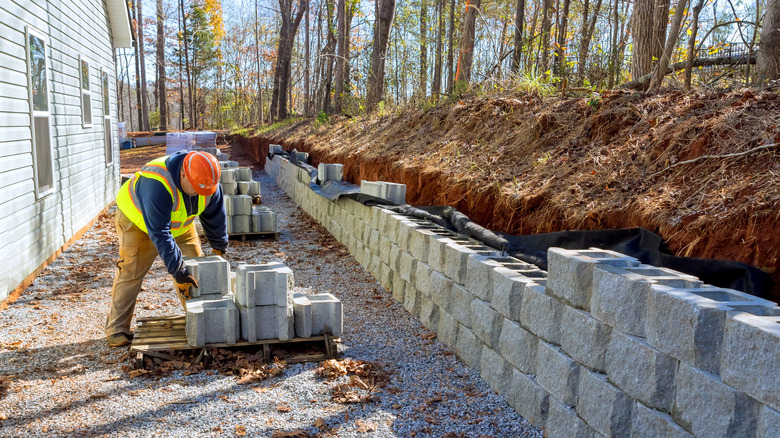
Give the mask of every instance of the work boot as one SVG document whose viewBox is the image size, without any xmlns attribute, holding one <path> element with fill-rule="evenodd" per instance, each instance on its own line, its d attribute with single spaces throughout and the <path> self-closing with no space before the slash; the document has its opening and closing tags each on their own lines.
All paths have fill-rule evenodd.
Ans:
<svg viewBox="0 0 780 438">
<path fill-rule="evenodd" d="M 107 336 L 109 347 L 113 347 L 112 348 L 125 346 L 131 344 L 132 340 L 132 335 L 121 332 Z"/>
</svg>

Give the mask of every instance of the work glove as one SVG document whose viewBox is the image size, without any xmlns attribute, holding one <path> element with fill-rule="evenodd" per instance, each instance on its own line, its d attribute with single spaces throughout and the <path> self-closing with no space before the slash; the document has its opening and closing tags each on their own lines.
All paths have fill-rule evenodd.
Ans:
<svg viewBox="0 0 780 438">
<path fill-rule="evenodd" d="M 190 287 L 198 287 L 198 283 L 185 267 L 185 268 L 176 273 L 173 280 L 176 292 L 185 311 L 186 311 L 186 301 L 192 298 L 190 291 Z"/>
<path fill-rule="evenodd" d="M 224 255 L 226 251 L 224 251 L 216 249 L 212 249 L 211 253 L 208 255 L 213 256 L 224 256 Z"/>
</svg>

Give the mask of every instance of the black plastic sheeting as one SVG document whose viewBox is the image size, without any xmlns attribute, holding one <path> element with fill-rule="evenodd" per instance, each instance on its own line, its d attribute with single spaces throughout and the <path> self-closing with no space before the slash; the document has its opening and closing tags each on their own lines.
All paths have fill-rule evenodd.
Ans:
<svg viewBox="0 0 780 438">
<path fill-rule="evenodd" d="M 667 248 L 661 236 L 643 228 L 600 230 L 569 231 L 519 236 L 493 232 L 471 221 L 468 217 L 452 207 L 433 206 L 429 207 L 415 207 L 395 204 L 389 201 L 360 193 L 360 187 L 350 183 L 329 181 L 320 186 L 317 177 L 317 169 L 297 161 L 295 153 L 286 156 L 294 163 L 307 169 L 311 177 L 310 187 L 318 194 L 334 201 L 343 195 L 369 206 L 379 205 L 401 214 L 421 219 L 427 219 L 451 231 L 471 237 L 490 247 L 503 251 L 509 255 L 547 271 L 547 251 L 551 246 L 572 250 L 595 248 L 611 250 L 633 257 L 646 264 L 668 268 L 698 277 L 703 282 L 714 286 L 733 289 L 764 298 L 770 297 L 772 287 L 771 275 L 745 263 L 732 261 L 675 256 Z"/>
</svg>

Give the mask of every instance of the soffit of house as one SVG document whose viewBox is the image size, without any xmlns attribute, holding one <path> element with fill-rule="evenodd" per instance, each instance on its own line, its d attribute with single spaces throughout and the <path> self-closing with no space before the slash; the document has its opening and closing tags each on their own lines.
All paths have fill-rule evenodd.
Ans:
<svg viewBox="0 0 780 438">
<path fill-rule="evenodd" d="M 133 41 L 127 4 L 125 0 L 107 0 L 107 5 L 113 35 L 114 48 L 129 48 L 133 46 Z"/>
</svg>

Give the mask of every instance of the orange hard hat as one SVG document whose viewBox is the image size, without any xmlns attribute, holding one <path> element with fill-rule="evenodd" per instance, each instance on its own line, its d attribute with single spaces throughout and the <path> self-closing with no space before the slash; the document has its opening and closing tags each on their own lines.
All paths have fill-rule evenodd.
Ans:
<svg viewBox="0 0 780 438">
<path fill-rule="evenodd" d="M 200 151 L 193 151 L 186 154 L 183 164 L 185 176 L 192 185 L 197 194 L 203 196 L 208 196 L 212 195 L 216 192 L 220 179 L 221 172 L 220 165 L 215 156 L 209 153 Z"/>
</svg>

